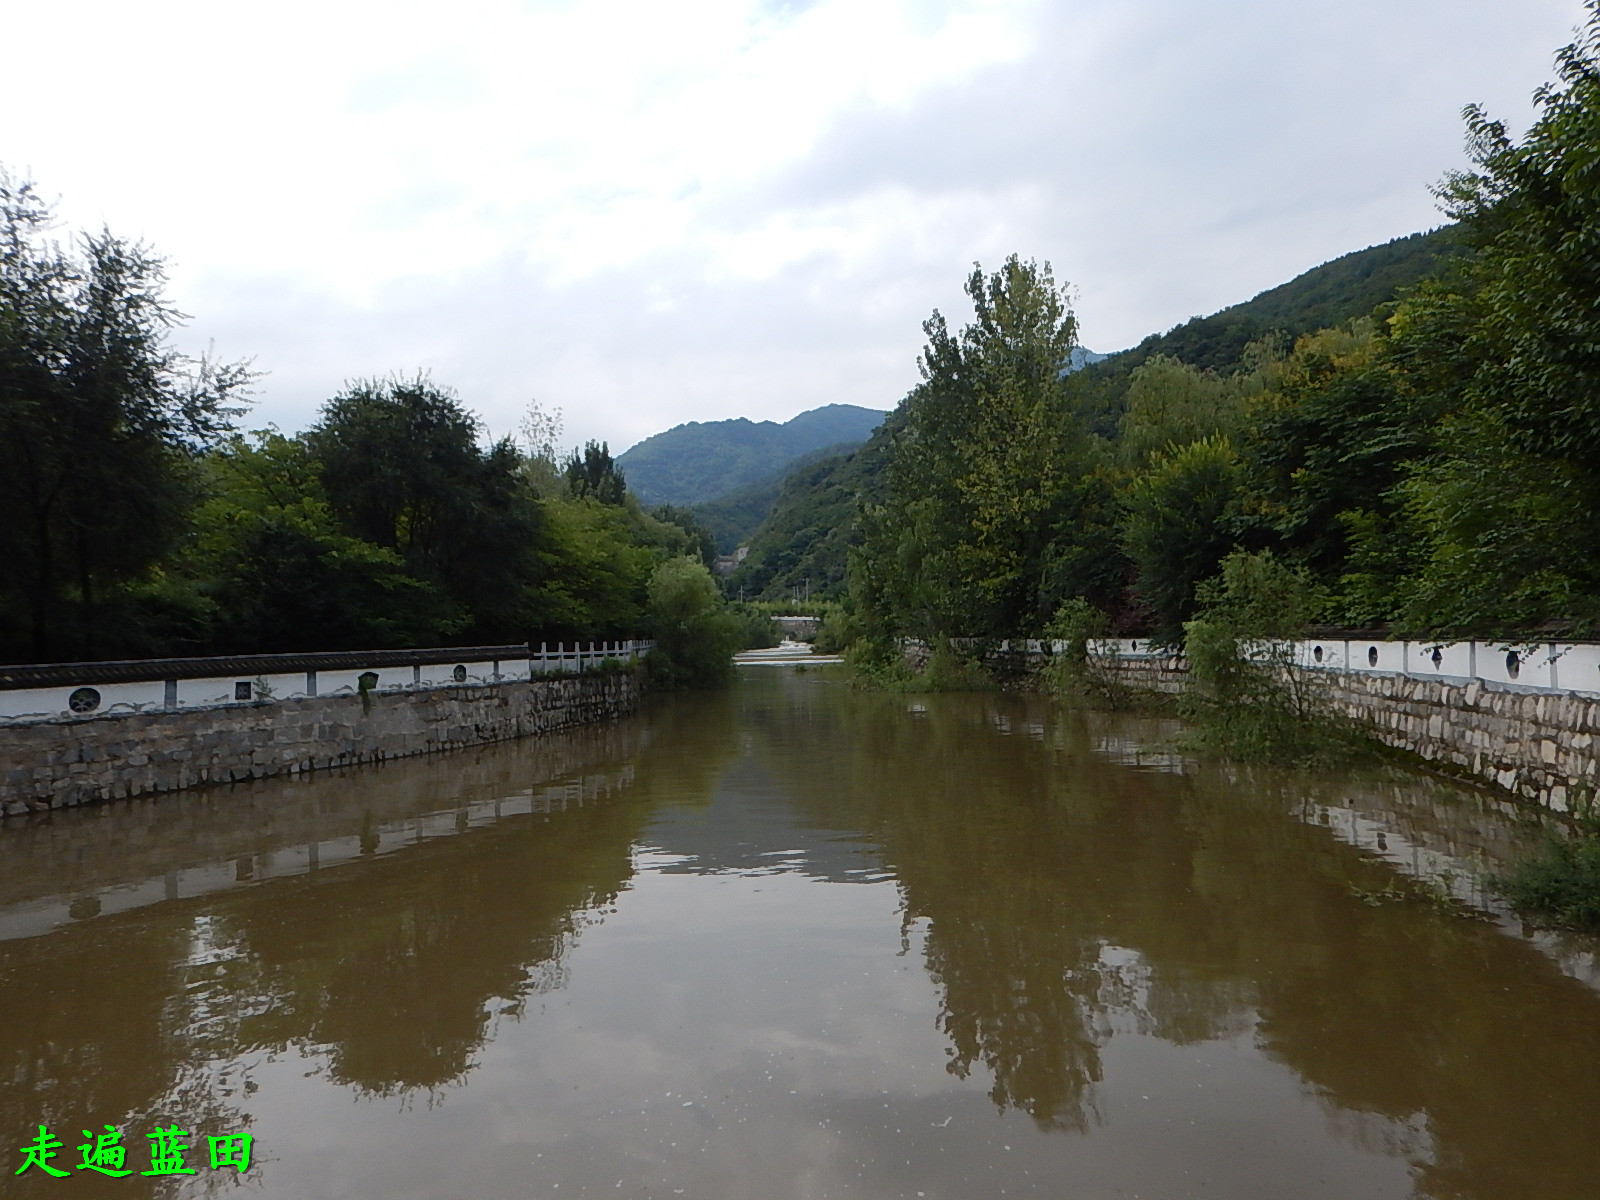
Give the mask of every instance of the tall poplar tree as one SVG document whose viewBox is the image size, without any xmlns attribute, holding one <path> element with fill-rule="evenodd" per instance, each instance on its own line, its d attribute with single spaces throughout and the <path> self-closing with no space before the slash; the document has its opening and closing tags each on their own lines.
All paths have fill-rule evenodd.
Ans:
<svg viewBox="0 0 1600 1200">
<path fill-rule="evenodd" d="M 858 599 L 870 626 L 882 634 L 902 632 L 928 636 L 1003 636 L 1039 626 L 1049 615 L 1044 586 L 1063 521 L 1079 501 L 1090 446 L 1066 405 L 1062 384 L 1076 340 L 1076 320 L 1049 267 L 1012 256 L 990 276 L 976 266 L 965 284 L 975 318 L 956 335 L 937 310 L 923 325 L 929 341 L 919 361 L 923 382 L 907 396 L 891 443 L 885 501 L 862 512 L 863 544 L 852 559 Z"/>
</svg>

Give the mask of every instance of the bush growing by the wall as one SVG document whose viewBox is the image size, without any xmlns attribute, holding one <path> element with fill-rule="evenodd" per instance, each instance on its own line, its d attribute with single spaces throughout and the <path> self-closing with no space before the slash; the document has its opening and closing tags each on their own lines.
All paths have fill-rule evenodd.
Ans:
<svg viewBox="0 0 1600 1200">
<path fill-rule="evenodd" d="M 740 633 L 740 650 L 769 648 L 778 645 L 781 639 L 779 628 L 772 619 L 771 615 L 753 603 L 735 602 L 728 605 L 730 613 L 739 621 Z"/>
<path fill-rule="evenodd" d="M 859 624 L 854 617 L 843 605 L 831 603 L 824 608 L 820 627 L 813 642 L 815 653 L 827 655 L 842 654 L 860 635 Z"/>
<path fill-rule="evenodd" d="M 916 686 L 908 689 L 922 691 L 993 691 L 998 685 L 994 674 L 985 664 L 982 649 L 961 650 L 951 646 L 946 642 L 937 642 L 915 680 Z"/>
<path fill-rule="evenodd" d="M 1081 696 L 1100 704 L 1119 708 L 1134 706 L 1134 693 L 1116 678 L 1104 659 L 1090 653 L 1090 643 L 1109 634 L 1109 621 L 1106 614 L 1083 598 L 1073 598 L 1062 602 L 1042 635 L 1052 643 L 1065 643 L 1057 650 L 1053 650 L 1042 673 L 1046 688 L 1059 695 Z"/>
<path fill-rule="evenodd" d="M 1600 834 L 1593 827 L 1572 839 L 1552 837 L 1537 851 L 1507 874 L 1490 878 L 1491 885 L 1509 900 L 1517 910 L 1536 924 L 1600 933 Z"/>
<path fill-rule="evenodd" d="M 880 642 L 863 638 L 852 643 L 846 651 L 846 658 L 859 686 L 877 690 L 911 693 L 946 691 L 989 691 L 999 687 L 995 674 L 984 665 L 983 645 L 965 648 L 952 647 L 947 640 L 937 641 L 919 666 L 912 666 L 898 643 Z"/>
<path fill-rule="evenodd" d="M 1191 747 L 1252 761 L 1304 764 L 1319 761 L 1348 760 L 1354 752 L 1370 750 L 1370 743 L 1354 724 L 1334 714 L 1322 695 L 1320 675 L 1295 668 L 1292 642 L 1317 615 L 1324 600 L 1307 573 L 1284 564 L 1267 552 L 1253 554 L 1237 551 L 1224 558 L 1220 573 L 1199 588 L 1200 615 L 1185 623 L 1185 650 L 1190 680 L 1179 707 L 1192 724 L 1185 739 Z"/>
</svg>

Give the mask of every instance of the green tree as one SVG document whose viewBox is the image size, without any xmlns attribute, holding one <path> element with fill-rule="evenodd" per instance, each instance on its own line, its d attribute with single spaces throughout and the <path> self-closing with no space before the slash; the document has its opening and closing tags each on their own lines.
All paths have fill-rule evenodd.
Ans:
<svg viewBox="0 0 1600 1200">
<path fill-rule="evenodd" d="M 699 521 L 693 509 L 663 503 L 649 510 L 649 515 L 657 520 L 677 527 L 687 535 L 691 555 L 698 558 L 709 570 L 714 566 L 716 555 L 715 537 L 711 530 Z"/>
<path fill-rule="evenodd" d="M 1249 553 L 1239 550 L 1224 557 L 1217 574 L 1197 588 L 1198 616 L 1184 625 L 1184 647 L 1191 679 L 1181 701 L 1182 712 L 1193 722 L 1186 738 L 1191 745 L 1240 758 L 1287 763 L 1344 760 L 1367 747 L 1364 736 L 1353 724 L 1336 717 L 1325 699 L 1323 674 L 1296 669 L 1294 639 L 1304 636 L 1305 626 L 1321 615 L 1326 599 L 1308 571 L 1285 564 L 1269 552 Z"/>
<path fill-rule="evenodd" d="M 104 232 L 80 236 L 70 250 L 47 238 L 51 212 L 31 186 L 0 171 L 0 513 L 0 551 L 7 568 L 0 576 L 0 654 L 45 659 L 155 649 L 118 640 L 131 625 L 117 613 L 135 600 L 132 592 L 181 538 L 196 492 L 195 456 L 225 433 L 252 376 L 246 366 L 191 359 L 171 348 L 168 335 L 183 317 L 165 300 L 163 262 L 145 247 Z"/>
<path fill-rule="evenodd" d="M 542 640 L 636 637 L 647 621 L 647 584 L 652 571 L 667 552 L 628 509 L 587 498 L 549 502 L 545 508 L 549 535 L 539 552 L 540 569 L 530 602 L 541 618 L 530 626 Z"/>
<path fill-rule="evenodd" d="M 1390 540 L 1407 555 L 1409 568 L 1396 585 L 1395 614 L 1399 626 L 1417 636 L 1518 636 L 1550 620 L 1574 620 L 1591 628 L 1600 623 L 1600 556 L 1593 550 L 1600 513 L 1593 504 L 1592 479 L 1576 462 L 1516 451 L 1519 440 L 1505 412 L 1473 410 L 1449 418 L 1439 429 L 1442 452 L 1417 465 L 1397 491 L 1404 505 Z"/>
<path fill-rule="evenodd" d="M 1477 322 L 1471 333 L 1477 369 L 1471 384 L 1476 395 L 1505 406 L 1508 428 L 1519 447 L 1529 453 L 1573 463 L 1590 476 L 1600 476 L 1600 311 L 1594 301 L 1600 290 L 1600 178 L 1594 159 L 1600 136 L 1600 0 L 1586 0 L 1591 17 L 1578 40 L 1557 52 L 1558 82 L 1541 87 L 1533 96 L 1538 117 L 1520 143 L 1476 104 L 1464 110 L 1475 171 L 1452 173 L 1438 191 L 1449 213 L 1462 221 L 1465 240 L 1474 252 L 1469 272 L 1477 288 Z"/>
<path fill-rule="evenodd" d="M 610 454 L 607 443 L 591 441 L 586 444 L 581 453 L 574 449 L 564 464 L 564 472 L 570 494 L 577 498 L 591 497 L 604 504 L 619 505 L 624 503 L 627 493 L 624 475 Z"/>
<path fill-rule="evenodd" d="M 648 582 L 649 616 L 655 645 L 648 659 L 651 678 L 669 687 L 698 687 L 724 682 L 732 675 L 732 655 L 743 646 L 745 630 L 742 621 L 728 610 L 714 578 L 704 565 L 689 557 L 675 557 L 660 563 L 653 571 Z"/>
<path fill-rule="evenodd" d="M 1395 342 L 1406 352 L 1406 368 L 1450 398 L 1437 456 L 1418 470 L 1405 495 L 1425 541 L 1406 622 L 1442 623 L 1437 632 L 1513 633 L 1559 618 L 1600 625 L 1600 405 L 1600 173 L 1594 168 L 1600 136 L 1600 0 L 1588 0 L 1589 20 L 1577 40 L 1557 53 L 1558 79 L 1535 92 L 1536 121 L 1520 141 L 1476 105 L 1465 110 L 1474 170 L 1450 174 L 1437 191 L 1447 211 L 1462 221 L 1462 239 L 1473 253 L 1458 273 L 1397 314 Z"/>
<path fill-rule="evenodd" d="M 538 550 L 544 537 L 543 511 L 527 484 L 521 456 L 508 438 L 482 447 L 480 421 L 463 407 L 454 393 L 422 377 L 357 382 L 326 404 L 320 421 L 304 436 L 317 462 L 328 505 L 347 535 L 396 554 L 410 576 L 433 585 L 457 606 L 465 636 L 490 640 L 523 638 L 539 614 L 526 608 L 527 586 L 536 576 Z"/>
<path fill-rule="evenodd" d="M 1364 319 L 1300 338 L 1288 359 L 1276 366 L 1270 388 L 1250 400 L 1247 427 L 1240 439 L 1240 457 L 1248 482 L 1250 509 L 1286 555 L 1311 568 L 1323 581 L 1337 580 L 1351 551 L 1352 526 L 1362 521 L 1391 518 L 1400 505 L 1393 491 L 1412 464 L 1430 453 L 1434 436 L 1432 403 L 1416 394 L 1396 368 L 1382 325 Z"/>
<path fill-rule="evenodd" d="M 1125 494 L 1124 536 L 1127 554 L 1137 568 L 1136 591 L 1151 615 L 1156 638 L 1171 646 L 1182 642 L 1183 623 L 1194 611 L 1196 585 L 1215 573 L 1223 557 L 1234 547 L 1241 527 L 1241 474 L 1235 449 L 1226 438 L 1214 437 L 1154 455 L 1147 471 L 1135 480 Z"/>
<path fill-rule="evenodd" d="M 908 395 L 894 423 L 883 503 L 862 512 L 862 544 L 852 557 L 853 589 L 867 628 L 881 635 L 902 631 L 929 637 L 999 635 L 1036 628 L 1045 622 L 1060 596 L 1042 594 L 1046 560 L 1093 461 L 1089 437 L 1072 420 L 1061 385 L 1075 343 L 1076 321 L 1049 268 L 1013 256 L 990 277 L 976 266 L 965 287 L 974 307 L 974 320 L 955 335 L 937 310 L 923 326 L 929 341 L 919 361 L 923 382 Z"/>
<path fill-rule="evenodd" d="M 1137 469 L 1157 452 L 1217 435 L 1236 436 L 1240 429 L 1244 396 L 1251 377 L 1219 374 L 1194 368 L 1170 356 L 1156 354 L 1133 370 L 1126 397 L 1127 408 L 1120 423 L 1119 444 L 1124 460 Z"/>
<path fill-rule="evenodd" d="M 215 647 L 234 653 L 397 647 L 448 642 L 465 628 L 467 617 L 436 586 L 408 574 L 400 553 L 348 535 L 332 512 L 322 484 L 321 469 L 306 440 L 267 430 L 231 439 L 205 459 L 207 499 L 195 512 L 192 536 L 177 567 L 198 580 L 211 605 L 211 637 Z"/>
</svg>

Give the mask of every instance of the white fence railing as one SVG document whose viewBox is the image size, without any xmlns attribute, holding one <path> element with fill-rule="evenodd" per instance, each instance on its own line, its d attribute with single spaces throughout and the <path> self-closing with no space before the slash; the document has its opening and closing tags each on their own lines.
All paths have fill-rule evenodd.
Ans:
<svg viewBox="0 0 1600 1200">
<path fill-rule="evenodd" d="M 1570 642 L 1402 641 L 1333 637 L 1293 642 L 1293 661 L 1308 668 L 1440 679 L 1449 682 L 1480 681 L 1500 687 L 1537 691 L 1600 694 L 1600 642 Z M 1171 658 L 1174 651 L 1144 639 L 1095 639 L 1088 644 L 1091 653 L 1103 657 L 1145 660 Z M 1032 656 L 1064 653 L 1068 643 L 1059 640 L 1017 639 L 986 643 L 978 639 L 951 639 L 954 645 Z"/>
<path fill-rule="evenodd" d="M 1449 682 L 1481 681 L 1497 686 L 1538 691 L 1600 694 L 1600 644 L 1568 642 L 1515 643 L 1472 641 L 1461 642 L 1401 641 L 1348 638 L 1304 639 L 1293 644 L 1293 661 L 1307 668 L 1440 679 Z M 1141 659 L 1167 657 L 1171 652 L 1139 639 L 1106 639 L 1091 643 L 1091 651 L 1102 656 Z"/>
<path fill-rule="evenodd" d="M 654 642 L 628 640 L 494 648 L 443 648 L 425 651 L 344 652 L 324 654 L 243 656 L 229 659 L 163 660 L 70 664 L 0 669 L 0 720 L 23 721 L 116 712 L 172 711 L 185 708 L 357 693 L 364 689 L 375 692 L 526 681 L 539 676 L 596 670 L 608 661 L 631 663 L 647 655 Z M 487 657 L 490 650 L 504 657 Z"/>
</svg>

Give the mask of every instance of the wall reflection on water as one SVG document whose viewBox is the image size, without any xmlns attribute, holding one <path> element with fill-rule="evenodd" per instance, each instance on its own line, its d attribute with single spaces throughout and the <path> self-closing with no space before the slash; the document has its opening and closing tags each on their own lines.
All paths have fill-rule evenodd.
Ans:
<svg viewBox="0 0 1600 1200">
<path fill-rule="evenodd" d="M 524 998 L 560 986 L 564 954 L 584 925 L 600 920 L 632 873 L 631 850 L 649 803 L 624 785 L 647 730 L 623 724 L 478 752 L 52 815 L 0 828 L 0 933 L 37 927 L 39 915 L 73 911 L 98 915 L 44 935 L 0 940 L 0 1127 L 18 1140 L 45 1121 L 70 1145 L 82 1125 L 114 1123 L 142 1132 L 177 1119 L 199 1137 L 248 1128 L 249 1061 L 293 1048 L 323 1056 L 327 1079 L 373 1095 L 436 1091 L 463 1079 L 495 1013 L 513 1015 Z M 180 875 L 202 894 L 150 903 L 153 886 Z M 136 1195 L 154 1181 L 89 1177 L 77 1185 Z M 510 835 L 517 816 L 540 825 L 536 844 Z M 103 918 L 99 896 L 144 902 Z M 439 838 L 441 830 L 474 835 L 470 847 Z M 56 1182 L 32 1177 L 18 1187 Z"/>
<path fill-rule="evenodd" d="M 1137 718 L 1062 710 L 1040 698 L 953 695 L 918 698 L 857 693 L 824 675 L 766 671 L 725 695 L 661 700 L 635 721 L 476 753 L 77 813 L 0 828 L 0 938 L 0 1124 L 17 1146 L 44 1120 L 71 1146 L 89 1121 L 143 1129 L 180 1118 L 199 1135 L 248 1127 L 261 1065 L 301 1055 L 322 1082 L 364 1096 L 446 1105 L 475 1089 L 475 1068 L 534 1001 L 552 996 L 641 882 L 636 872 L 747 878 L 783 872 L 830 884 L 898 887 L 905 946 L 923 954 L 950 1087 L 982 1089 L 995 1112 L 1023 1114 L 1051 1147 L 1118 1127 L 1118 1044 L 1234 1045 L 1287 1069 L 1323 1106 L 1335 1139 L 1402 1162 L 1417 1196 L 1589 1196 L 1600 1160 L 1589 1117 L 1600 1104 L 1600 997 L 1577 981 L 1589 944 L 1563 941 L 1556 964 L 1509 927 L 1451 916 L 1423 903 L 1361 903 L 1395 876 L 1376 840 L 1392 835 L 1418 863 L 1487 864 L 1514 852 L 1528 835 L 1485 800 L 1439 785 L 1379 775 L 1311 778 L 1186 765 L 1158 749 L 1169 729 Z M 86 1180 L 80 1194 L 147 1195 L 150 1180 Z M 54 1181 L 14 1180 L 18 1195 L 44 1194 Z"/>
</svg>

